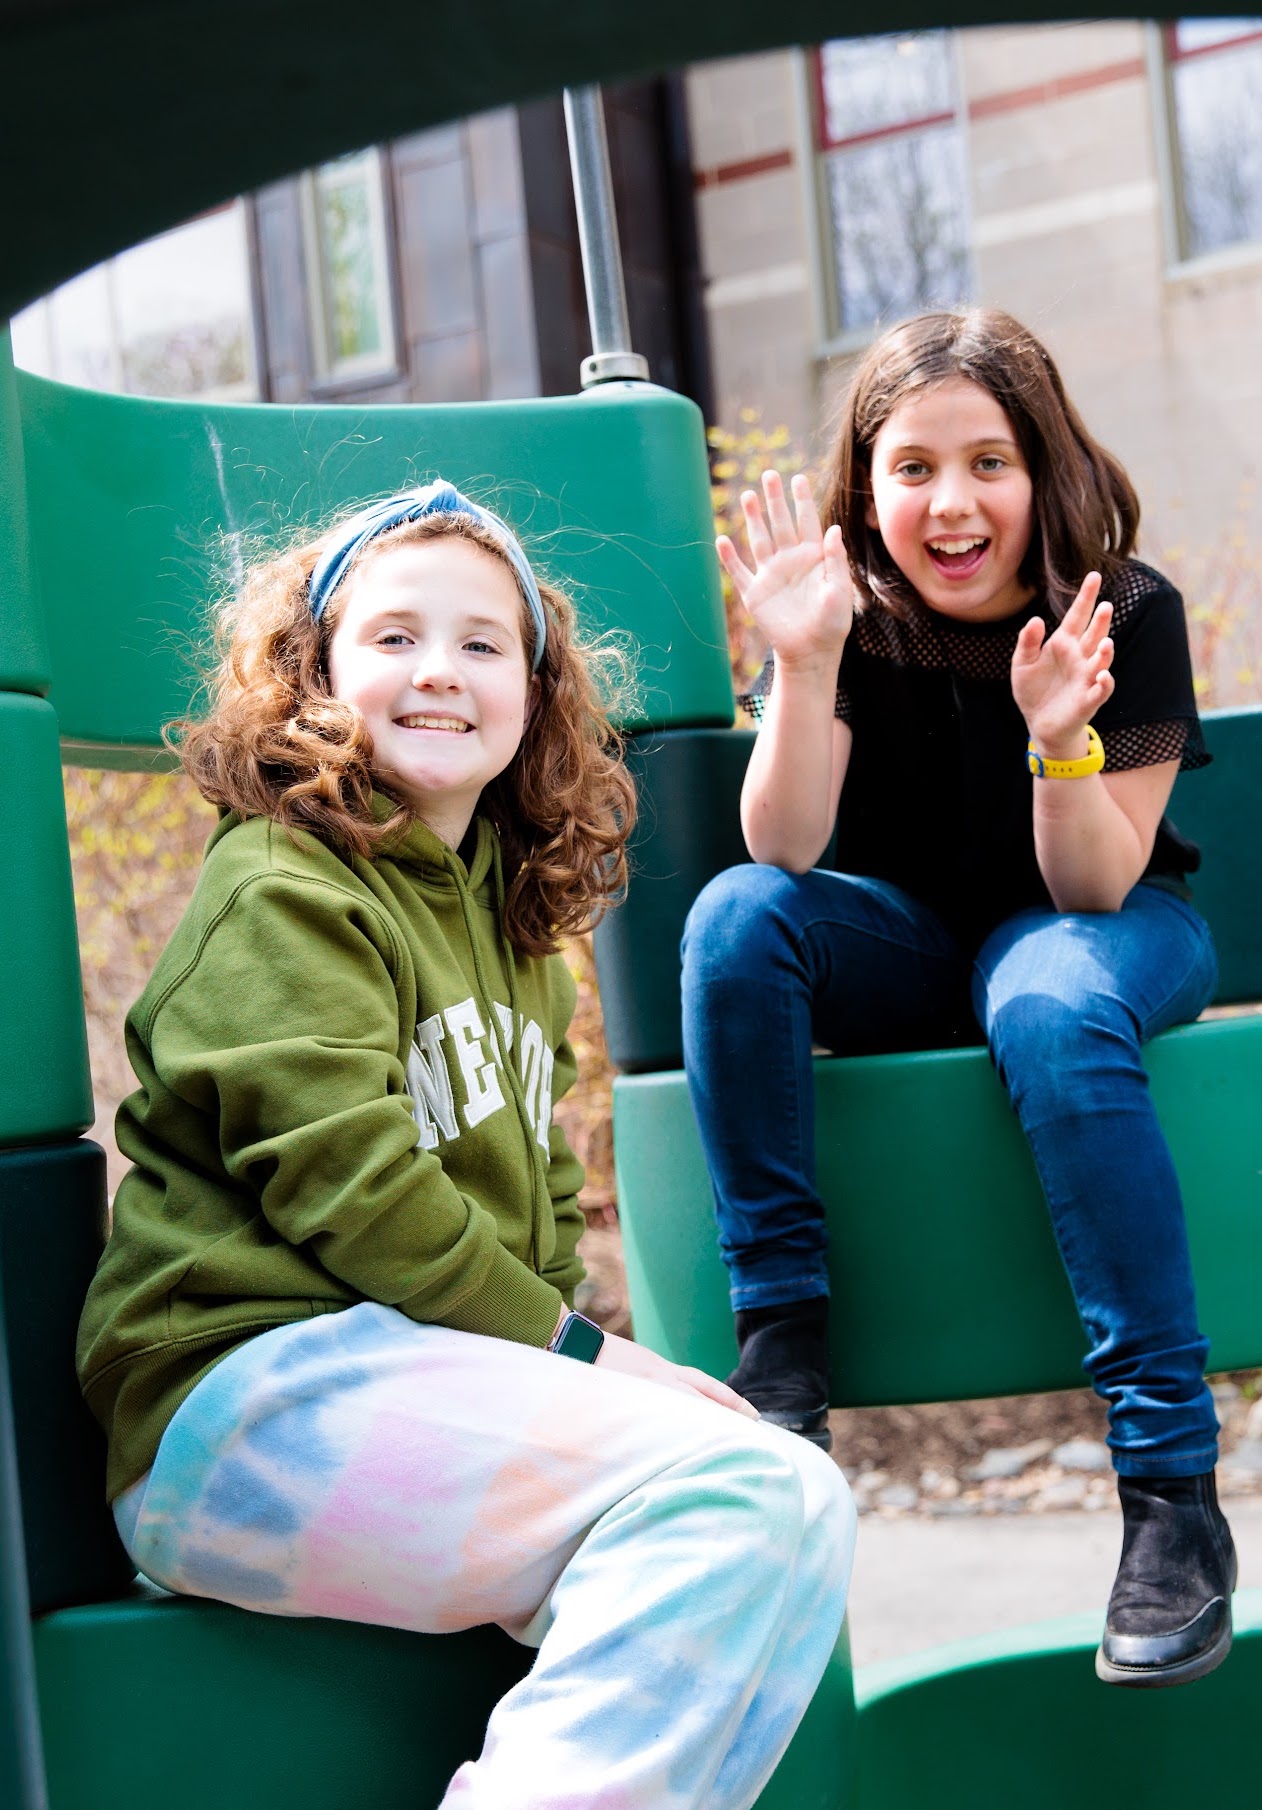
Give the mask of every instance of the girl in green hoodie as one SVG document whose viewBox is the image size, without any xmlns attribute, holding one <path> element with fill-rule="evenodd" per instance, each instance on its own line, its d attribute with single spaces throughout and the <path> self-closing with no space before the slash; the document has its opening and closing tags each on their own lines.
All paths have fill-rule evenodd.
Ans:
<svg viewBox="0 0 1262 1810">
<path fill-rule="evenodd" d="M 379 502 L 252 575 L 223 622 L 224 652 L 208 717 L 182 726 L 182 758 L 205 796 L 223 809 L 189 907 L 127 1024 L 139 1087 L 119 1111 L 118 1144 L 134 1165 L 117 1192 L 113 1231 L 85 1307 L 78 1354 L 84 1391 L 110 1437 L 109 1489 L 121 1535 L 141 1571 L 168 1588 L 278 1614 L 331 1616 L 434 1632 L 494 1621 L 540 1650 L 530 1675 L 496 1707 L 482 1755 L 453 1778 L 443 1805 L 510 1810 L 609 1805 L 620 1810 L 737 1810 L 754 1802 L 807 1705 L 839 1631 L 853 1543 L 854 1515 L 839 1472 L 817 1449 L 769 1426 L 722 1384 L 600 1330 L 574 1312 L 582 1173 L 552 1113 L 576 1072 L 566 1035 L 575 995 L 557 940 L 590 924 L 622 886 L 634 796 L 566 599 L 536 578 L 506 524 L 441 481 Z"/>
</svg>

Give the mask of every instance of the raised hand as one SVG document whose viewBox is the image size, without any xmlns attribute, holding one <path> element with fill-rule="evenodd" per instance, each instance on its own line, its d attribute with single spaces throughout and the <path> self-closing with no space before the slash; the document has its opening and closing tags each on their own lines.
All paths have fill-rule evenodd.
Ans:
<svg viewBox="0 0 1262 1810">
<path fill-rule="evenodd" d="M 743 492 L 741 503 L 753 569 L 745 564 L 730 537 L 720 536 L 716 543 L 719 558 L 742 602 L 765 635 L 779 662 L 790 666 L 829 662 L 835 668 L 853 619 L 853 594 L 840 527 L 834 525 L 823 532 L 808 479 L 800 473 L 791 480 L 796 522 L 779 474 L 770 470 L 762 475 L 767 515 L 755 490 Z"/>
<path fill-rule="evenodd" d="M 1011 666 L 1012 692 L 1038 752 L 1052 759 L 1073 759 L 1086 753 L 1085 728 L 1115 687 L 1110 669 L 1115 646 L 1109 635 L 1113 611 L 1110 602 L 1097 602 L 1102 581 L 1100 573 L 1090 572 L 1056 630 L 1048 636 L 1045 624 L 1037 617 L 1026 624 L 1019 635 Z"/>
</svg>

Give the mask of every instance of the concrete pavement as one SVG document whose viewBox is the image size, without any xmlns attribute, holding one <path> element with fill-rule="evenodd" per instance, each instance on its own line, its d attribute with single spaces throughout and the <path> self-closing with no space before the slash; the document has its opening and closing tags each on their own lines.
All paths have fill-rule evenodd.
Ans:
<svg viewBox="0 0 1262 1810">
<path fill-rule="evenodd" d="M 1110 1511 L 954 1517 L 933 1520 L 916 1515 L 886 1518 L 874 1513 L 861 1517 L 850 1604 L 852 1649 L 856 1665 L 890 1658 L 946 1642 L 1081 1611 L 1097 1611 L 1102 1619 L 1120 1552 L 1121 1513 Z M 1240 1556 L 1240 1588 L 1262 1587 L 1262 1496 L 1228 1498 L 1224 1503 Z"/>
</svg>

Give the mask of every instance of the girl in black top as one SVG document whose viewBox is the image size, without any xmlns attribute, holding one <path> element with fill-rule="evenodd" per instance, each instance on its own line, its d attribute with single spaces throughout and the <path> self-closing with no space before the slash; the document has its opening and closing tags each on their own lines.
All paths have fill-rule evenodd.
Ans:
<svg viewBox="0 0 1262 1810">
<path fill-rule="evenodd" d="M 885 333 L 858 364 L 834 452 L 821 525 L 806 478 L 793 479 L 791 507 L 776 473 L 742 498 L 750 562 L 724 536 L 719 558 L 772 649 L 750 705 L 762 723 L 742 795 L 742 824 L 753 863 L 722 874 L 696 901 L 684 941 L 684 1059 L 713 1181 L 742 1359 L 731 1381 L 769 1417 L 827 1445 L 827 1280 L 823 1215 L 813 1178 L 811 1043 L 846 1052 L 955 1039 L 969 1015 L 981 1026 L 1030 1144 L 1091 1347 L 1086 1366 L 1108 1407 L 1126 1534 L 1096 1671 L 1109 1682 L 1154 1685 L 1200 1677 L 1230 1646 L 1235 1554 L 1214 1494 L 1217 1424 L 1207 1387 L 1178 1181 L 1148 1096 L 1139 1045 L 1162 1028 L 1194 1018 L 1212 996 L 1217 968 L 1207 927 L 1189 903 L 1184 878 L 1199 858 L 1163 816 L 1178 769 L 1205 764 L 1180 597 L 1164 578 L 1132 558 L 1140 507 L 1125 471 L 1086 431 L 1044 346 L 1007 314 L 974 310 L 923 315 Z M 836 871 L 816 868 L 837 824 Z"/>
</svg>

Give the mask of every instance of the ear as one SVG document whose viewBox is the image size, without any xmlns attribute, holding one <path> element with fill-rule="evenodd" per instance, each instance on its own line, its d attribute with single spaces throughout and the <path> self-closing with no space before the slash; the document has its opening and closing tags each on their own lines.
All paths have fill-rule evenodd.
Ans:
<svg viewBox="0 0 1262 1810">
<path fill-rule="evenodd" d="M 864 509 L 864 520 L 867 527 L 872 530 L 878 530 L 879 526 L 875 505 L 870 491 L 868 491 Z"/>
</svg>

